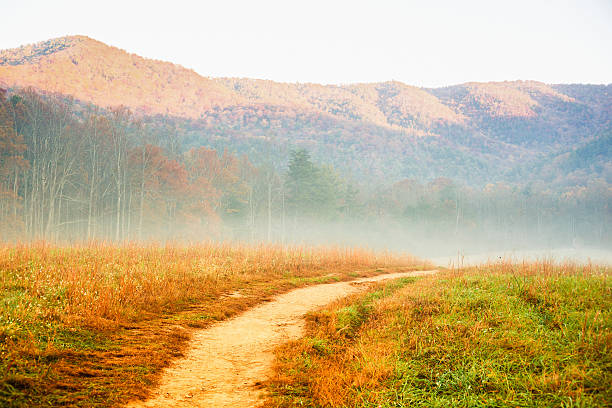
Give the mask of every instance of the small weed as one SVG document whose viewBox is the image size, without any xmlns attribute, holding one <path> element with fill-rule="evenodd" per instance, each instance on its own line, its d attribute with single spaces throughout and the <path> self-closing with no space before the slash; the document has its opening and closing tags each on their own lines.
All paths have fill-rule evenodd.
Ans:
<svg viewBox="0 0 612 408">
<path fill-rule="evenodd" d="M 326 339 L 311 338 L 310 341 L 311 347 L 319 353 L 325 355 L 329 354 L 332 352 L 330 351 L 328 343 Z"/>
</svg>

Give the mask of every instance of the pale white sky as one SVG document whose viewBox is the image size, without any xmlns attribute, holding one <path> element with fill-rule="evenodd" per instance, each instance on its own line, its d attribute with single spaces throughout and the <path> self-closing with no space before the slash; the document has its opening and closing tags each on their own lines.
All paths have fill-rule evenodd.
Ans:
<svg viewBox="0 0 612 408">
<path fill-rule="evenodd" d="M 612 83 L 612 0 L 518 0 L 506 1 L 486 0 L 372 1 L 268 0 L 168 1 L 0 0 L 0 50 L 65 35 L 82 34 L 146 57 L 169 61 L 191 68 L 205 76 L 232 76 L 270 79 L 291 82 L 343 83 L 383 81 L 393 79 L 419 86 L 442 86 L 471 81 L 530 79 L 551 83 Z"/>
</svg>

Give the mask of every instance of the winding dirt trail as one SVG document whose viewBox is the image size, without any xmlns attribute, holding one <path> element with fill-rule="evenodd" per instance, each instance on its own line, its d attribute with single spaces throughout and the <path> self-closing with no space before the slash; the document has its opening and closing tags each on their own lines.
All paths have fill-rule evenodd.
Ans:
<svg viewBox="0 0 612 408">
<path fill-rule="evenodd" d="M 185 357 L 179 360 L 164 372 L 160 386 L 149 400 L 129 403 L 127 407 L 258 407 L 263 390 L 258 385 L 266 379 L 274 359 L 273 350 L 280 344 L 300 337 L 303 333 L 304 323 L 303 317 L 307 312 L 323 306 L 337 299 L 362 290 L 366 286 L 360 284 L 403 277 L 418 276 L 435 273 L 435 271 L 402 272 L 380 275 L 348 282 L 315 285 L 294 290 L 276 297 L 271 301 L 255 307 L 238 316 L 195 333 Z"/>
</svg>

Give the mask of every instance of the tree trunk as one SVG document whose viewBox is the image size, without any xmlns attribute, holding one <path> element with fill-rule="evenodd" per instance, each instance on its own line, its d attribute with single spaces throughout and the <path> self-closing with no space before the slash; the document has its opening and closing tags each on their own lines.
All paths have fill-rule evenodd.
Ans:
<svg viewBox="0 0 612 408">
<path fill-rule="evenodd" d="M 271 241 L 272 225 L 272 182 L 270 181 L 268 182 L 267 201 L 267 208 L 268 212 L 267 223 L 267 241 L 269 242 Z"/>
</svg>

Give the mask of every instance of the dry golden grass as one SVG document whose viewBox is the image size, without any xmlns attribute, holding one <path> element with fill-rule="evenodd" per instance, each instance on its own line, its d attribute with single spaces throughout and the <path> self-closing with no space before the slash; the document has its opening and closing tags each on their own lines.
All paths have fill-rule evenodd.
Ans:
<svg viewBox="0 0 612 408">
<path fill-rule="evenodd" d="M 64 247 L 39 243 L 26 245 L 7 245 L 0 248 L 0 406 L 36 406 L 41 405 L 106 406 L 116 404 L 133 396 L 143 396 L 155 382 L 161 369 L 182 352 L 192 327 L 202 327 L 235 314 L 275 294 L 300 286 L 383 273 L 385 268 L 426 266 L 413 258 L 358 249 L 319 247 L 287 247 L 268 245 L 201 244 L 186 246 L 176 245 L 98 244 Z M 227 296 L 238 291 L 241 296 Z"/>
</svg>

